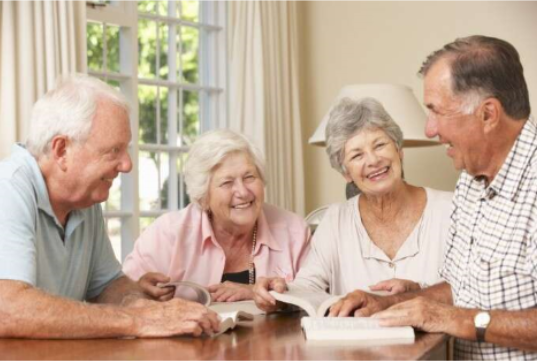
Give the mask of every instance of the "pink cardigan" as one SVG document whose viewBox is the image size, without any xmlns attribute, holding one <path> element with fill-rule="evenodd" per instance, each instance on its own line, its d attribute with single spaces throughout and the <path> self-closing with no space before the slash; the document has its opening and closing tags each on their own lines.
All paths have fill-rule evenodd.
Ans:
<svg viewBox="0 0 537 361">
<path fill-rule="evenodd" d="M 143 232 L 136 242 L 133 252 L 126 257 L 123 266 L 124 273 L 136 281 L 147 272 L 159 272 L 170 277 L 172 282 L 182 280 L 195 282 L 204 286 L 220 283 L 226 260 L 222 249 L 215 239 L 208 215 L 197 206 L 192 204 L 183 209 L 162 215 Z M 258 222 L 257 244 L 254 253 L 254 261 L 256 269 L 256 277 L 282 277 L 289 281 L 293 280 L 308 252 L 311 233 L 305 221 L 295 214 L 268 204 L 264 204 Z"/>
</svg>

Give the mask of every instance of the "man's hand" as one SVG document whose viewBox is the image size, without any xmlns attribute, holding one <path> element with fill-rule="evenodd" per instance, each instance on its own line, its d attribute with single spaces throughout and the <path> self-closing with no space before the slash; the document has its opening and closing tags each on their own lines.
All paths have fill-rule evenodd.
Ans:
<svg viewBox="0 0 537 361">
<path fill-rule="evenodd" d="M 287 290 L 287 286 L 285 280 L 279 277 L 268 278 L 261 277 L 257 281 L 254 287 L 254 296 L 253 298 L 255 302 L 257 307 L 267 312 L 274 312 L 281 308 L 282 308 L 282 304 L 276 301 L 272 295 L 267 291 L 272 290 L 281 293 L 285 292 Z"/>
<path fill-rule="evenodd" d="M 175 287 L 171 286 L 163 287 L 157 285 L 160 284 L 164 284 L 169 282 L 170 278 L 161 273 L 153 272 L 149 272 L 140 278 L 138 282 L 139 287 L 143 290 L 143 292 L 150 296 L 154 299 L 160 301 L 167 301 L 171 300 L 174 296 L 175 292 Z"/>
<path fill-rule="evenodd" d="M 458 326 L 450 324 L 456 322 L 457 316 L 458 309 L 453 306 L 428 299 L 424 297 L 418 297 L 411 300 L 397 304 L 372 316 L 380 320 L 380 325 L 385 326 L 412 326 L 426 332 L 446 332 L 451 328 Z"/>
<path fill-rule="evenodd" d="M 353 315 L 356 317 L 367 317 L 390 306 L 392 302 L 389 302 L 387 297 L 378 296 L 360 290 L 356 290 L 348 294 L 336 303 L 330 308 L 329 317 L 346 317 Z"/>
<path fill-rule="evenodd" d="M 134 316 L 135 324 L 134 336 L 144 338 L 165 337 L 190 334 L 194 336 L 199 336 L 203 334 L 211 335 L 219 330 L 220 322 L 217 314 L 213 311 L 200 304 L 176 298 L 166 302 L 159 302 L 141 299 L 133 303 L 131 307 L 126 308 L 127 312 Z"/>
<path fill-rule="evenodd" d="M 217 284 L 209 286 L 208 289 L 211 295 L 212 300 L 218 302 L 233 302 L 245 300 L 252 300 L 254 295 L 253 290 L 253 286 L 227 281 L 223 283 Z"/>
<path fill-rule="evenodd" d="M 421 288 L 419 284 L 410 280 L 400 279 L 392 278 L 394 279 L 385 280 L 378 283 L 369 287 L 371 291 L 386 291 L 391 295 L 401 293 L 420 290 Z"/>
</svg>

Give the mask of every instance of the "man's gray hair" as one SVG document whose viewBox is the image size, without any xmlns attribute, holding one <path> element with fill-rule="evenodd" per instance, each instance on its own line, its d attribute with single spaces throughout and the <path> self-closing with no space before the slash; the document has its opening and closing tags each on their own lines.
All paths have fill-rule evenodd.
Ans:
<svg viewBox="0 0 537 361">
<path fill-rule="evenodd" d="M 64 135 L 76 142 L 85 142 L 89 136 L 99 100 L 111 101 L 129 113 L 129 106 L 125 97 L 115 89 L 98 79 L 82 74 L 75 74 L 59 78 L 55 88 L 47 93 L 37 101 L 33 107 L 29 135 L 26 141 L 26 147 L 33 156 L 37 158 L 47 154 L 50 150 L 50 143 L 55 136 Z"/>
<path fill-rule="evenodd" d="M 339 172 L 345 175 L 346 171 L 344 164 L 345 146 L 348 140 L 360 132 L 367 129 L 382 129 L 394 142 L 398 150 L 401 149 L 403 142 L 403 134 L 399 126 L 394 121 L 384 108 L 380 102 L 372 98 L 366 98 L 355 100 L 348 98 L 343 98 L 330 112 L 326 130 L 326 151 L 330 160 L 331 166 Z"/>
<path fill-rule="evenodd" d="M 512 44 L 497 38 L 477 35 L 458 39 L 429 55 L 422 65 L 419 74 L 425 76 L 433 65 L 441 59 L 446 59 L 449 63 L 451 74 L 451 89 L 454 95 L 464 97 L 463 113 L 472 113 L 482 100 L 488 97 L 493 97 L 499 100 L 508 115 L 516 119 L 527 119 L 531 111 L 528 90 L 518 52 Z"/>
<path fill-rule="evenodd" d="M 185 163 L 184 174 L 187 192 L 192 202 L 203 208 L 206 204 L 209 186 L 215 168 L 219 165 L 230 155 L 236 153 L 240 153 L 245 154 L 251 158 L 256 167 L 263 182 L 265 182 L 265 163 L 264 158 L 260 150 L 249 140 L 244 136 L 231 130 L 221 129 L 205 133 L 196 140 L 191 146 L 188 157 Z"/>
</svg>

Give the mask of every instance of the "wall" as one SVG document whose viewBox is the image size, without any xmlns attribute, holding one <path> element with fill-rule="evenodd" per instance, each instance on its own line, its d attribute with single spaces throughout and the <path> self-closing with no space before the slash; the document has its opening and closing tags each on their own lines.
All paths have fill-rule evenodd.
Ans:
<svg viewBox="0 0 537 361">
<path fill-rule="evenodd" d="M 479 34 L 499 37 L 512 43 L 520 53 L 530 92 L 532 106 L 537 107 L 537 21 L 537 2 L 345 2 L 299 2 L 299 34 L 300 50 L 301 106 L 304 135 L 306 195 L 306 212 L 310 211 L 322 205 L 343 200 L 345 183 L 342 176 L 330 168 L 324 149 L 307 145 L 307 139 L 311 136 L 340 89 L 345 85 L 357 83 L 396 83 L 411 86 L 421 103 L 422 97 L 421 80 L 416 74 L 422 62 L 429 53 L 458 37 Z M 404 163 L 406 179 L 412 184 L 432 187 L 445 190 L 453 190 L 458 174 L 453 168 L 443 146 L 416 149 L 406 149 Z"/>
</svg>

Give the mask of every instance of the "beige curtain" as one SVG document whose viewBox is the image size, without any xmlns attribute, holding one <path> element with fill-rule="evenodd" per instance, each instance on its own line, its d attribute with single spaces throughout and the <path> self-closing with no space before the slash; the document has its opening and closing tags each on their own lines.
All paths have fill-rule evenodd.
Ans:
<svg viewBox="0 0 537 361">
<path fill-rule="evenodd" d="M 52 88 L 58 75 L 76 72 L 85 72 L 86 67 L 85 32 L 85 2 L 69 1 L 1 1 L 0 6 L 0 159 L 8 155 L 12 144 L 17 141 L 24 141 L 27 135 L 32 106 L 39 97 Z"/>
<path fill-rule="evenodd" d="M 292 1 L 234 1 L 228 3 L 229 59 L 230 127 L 247 135 L 264 151 L 267 161 L 267 202 L 304 215 L 304 186 L 301 123 L 300 117 L 298 83 L 297 5 Z"/>
</svg>

